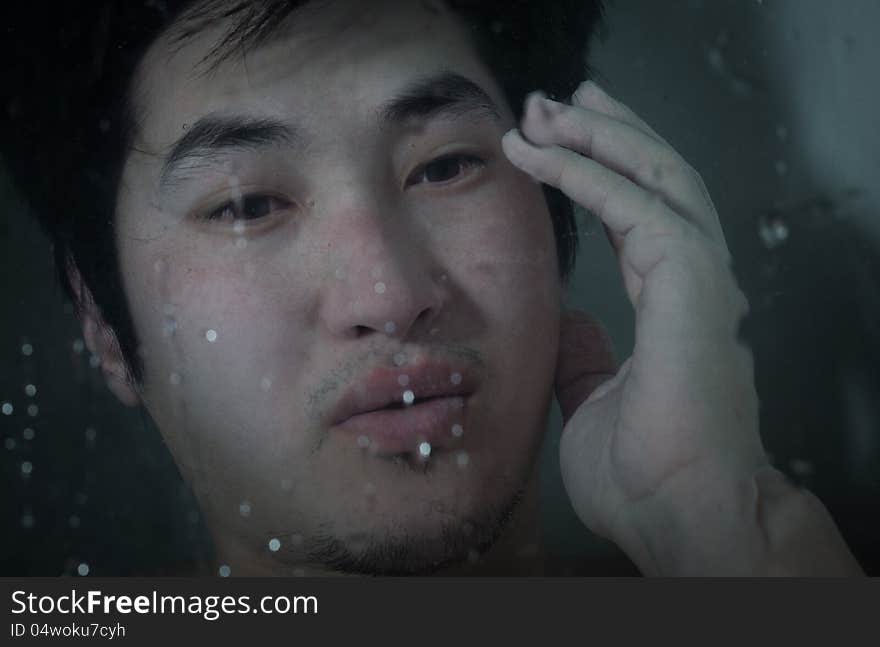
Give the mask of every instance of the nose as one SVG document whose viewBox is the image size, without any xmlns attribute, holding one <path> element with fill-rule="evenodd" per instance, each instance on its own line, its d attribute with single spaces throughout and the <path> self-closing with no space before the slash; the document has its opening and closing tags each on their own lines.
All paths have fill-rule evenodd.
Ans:
<svg viewBox="0 0 880 647">
<path fill-rule="evenodd" d="M 427 335 L 448 299 L 446 281 L 428 241 L 429 234 L 417 231 L 417 227 L 407 223 L 407 219 L 376 208 L 365 209 L 362 202 L 358 211 L 338 220 L 332 257 L 320 309 L 320 315 L 325 328 L 335 337 L 356 338 L 368 335 L 378 335 L 401 339 L 418 338 Z"/>
</svg>

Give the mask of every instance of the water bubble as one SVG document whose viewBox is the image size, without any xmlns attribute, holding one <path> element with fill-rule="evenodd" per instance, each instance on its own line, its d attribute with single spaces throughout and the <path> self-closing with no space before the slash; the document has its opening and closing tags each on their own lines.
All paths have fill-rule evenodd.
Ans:
<svg viewBox="0 0 880 647">
<path fill-rule="evenodd" d="M 239 249 L 243 249 L 246 248 L 247 244 L 247 239 L 243 237 L 238 237 L 235 242 L 235 246 Z"/>
<path fill-rule="evenodd" d="M 378 282 L 374 284 L 374 291 L 378 294 L 383 294 L 386 290 L 386 285 L 382 282 Z"/>
<path fill-rule="evenodd" d="M 408 375 L 404 374 L 402 374 L 398 376 L 398 382 L 400 386 L 404 386 L 404 387 L 408 385 L 410 380 Z"/>
<path fill-rule="evenodd" d="M 96 438 L 96 429 L 90 426 L 85 429 L 85 436 L 86 440 L 90 443 L 94 443 Z"/>
<path fill-rule="evenodd" d="M 774 214 L 770 216 L 762 216 L 759 223 L 759 234 L 762 241 L 767 249 L 773 249 L 784 243 L 787 239 L 789 235 L 789 229 L 787 224 L 783 218 L 778 214 Z"/>
<path fill-rule="evenodd" d="M 788 166 L 786 162 L 781 160 L 777 160 L 774 165 L 775 171 L 779 176 L 783 176 L 787 174 L 788 170 Z"/>
<path fill-rule="evenodd" d="M 469 463 L 469 454 L 465 451 L 461 451 L 456 454 L 456 463 L 459 468 L 465 468 Z"/>
<path fill-rule="evenodd" d="M 448 276 L 445 274 L 443 274 L 439 277 L 440 281 L 445 282 L 448 280 Z"/>
<path fill-rule="evenodd" d="M 723 55 L 720 49 L 713 47 L 708 50 L 707 55 L 707 61 L 710 68 L 717 73 L 723 73 L 725 65 Z"/>
<path fill-rule="evenodd" d="M 27 476 L 31 474 L 33 470 L 33 464 L 29 461 L 23 461 L 20 468 L 23 475 Z"/>
<path fill-rule="evenodd" d="M 84 492 L 78 492 L 75 496 L 75 500 L 77 504 L 81 506 L 86 504 L 88 499 L 88 495 Z"/>
<path fill-rule="evenodd" d="M 251 513 L 251 505 L 247 502 L 242 502 L 239 506 L 239 514 L 243 517 L 249 517 Z"/>
<path fill-rule="evenodd" d="M 778 139 L 782 141 L 786 141 L 788 137 L 788 130 L 786 126 L 781 124 L 776 126 L 775 133 Z"/>
<path fill-rule="evenodd" d="M 296 546 L 297 547 L 303 545 L 304 539 L 302 535 L 295 533 L 290 536 L 290 541 L 292 546 Z"/>
<path fill-rule="evenodd" d="M 169 376 L 169 380 L 170 384 L 176 386 L 181 384 L 182 379 L 180 374 L 176 372 L 172 372 Z"/>
<path fill-rule="evenodd" d="M 208 329 L 205 333 L 205 338 L 206 338 L 208 342 L 212 343 L 216 341 L 217 337 L 217 333 L 216 331 L 212 329 Z"/>
<path fill-rule="evenodd" d="M 23 436 L 24 440 L 28 440 L 29 441 L 34 439 L 35 435 L 35 433 L 33 429 L 28 427 L 23 430 Z"/>
<path fill-rule="evenodd" d="M 430 456 L 431 452 L 431 445 L 427 442 L 420 443 L 418 448 L 420 456 L 426 458 Z"/>
<path fill-rule="evenodd" d="M 464 398 L 459 396 L 452 399 L 450 405 L 452 409 L 459 409 L 463 408 L 464 404 Z"/>
<path fill-rule="evenodd" d="M 240 236 L 246 231 L 246 222 L 242 219 L 235 219 L 233 226 L 233 231 Z"/>
<path fill-rule="evenodd" d="M 76 515 L 71 515 L 69 518 L 68 523 L 71 528 L 77 528 L 79 527 L 81 523 L 80 518 Z"/>
<path fill-rule="evenodd" d="M 414 393 L 410 390 L 406 390 L 403 394 L 402 398 L 404 405 L 410 405 L 414 403 L 415 397 Z"/>
<path fill-rule="evenodd" d="M 101 358 L 97 355 L 93 353 L 89 358 L 89 365 L 92 369 L 97 368 L 101 365 Z"/>
<path fill-rule="evenodd" d="M 261 390 L 265 391 L 269 391 L 272 387 L 272 379 L 265 376 L 261 378 L 260 385 Z"/>
<path fill-rule="evenodd" d="M 365 449 L 370 446 L 370 440 L 367 436 L 361 435 L 357 439 L 357 444 L 359 448 Z"/>
<path fill-rule="evenodd" d="M 36 393 L 37 390 L 34 384 L 27 384 L 24 388 L 25 394 L 30 397 L 33 397 Z"/>
<path fill-rule="evenodd" d="M 33 352 L 33 346 L 29 343 L 24 343 L 21 347 L 21 353 L 25 356 L 31 356 Z"/>
<path fill-rule="evenodd" d="M 25 528 L 31 528 L 35 525 L 35 520 L 32 514 L 26 513 L 22 516 L 21 525 Z"/>
<path fill-rule="evenodd" d="M 450 375 L 450 380 L 453 385 L 457 385 L 461 384 L 462 380 L 462 376 L 460 373 L 454 372 Z"/>
<path fill-rule="evenodd" d="M 281 544 L 280 540 L 276 538 L 271 538 L 268 543 L 269 550 L 273 552 L 277 552 L 280 548 Z"/>
<path fill-rule="evenodd" d="M 387 334 L 393 334 L 396 330 L 396 325 L 393 321 L 389 321 L 384 324 L 384 329 Z"/>
<path fill-rule="evenodd" d="M 80 563 L 77 567 L 77 571 L 78 575 L 83 576 L 88 576 L 90 569 L 87 563 Z"/>
<path fill-rule="evenodd" d="M 397 367 L 402 366 L 406 362 L 407 358 L 406 354 L 402 352 L 398 352 L 393 357 L 393 362 Z"/>
<path fill-rule="evenodd" d="M 75 339 L 72 344 L 72 350 L 77 354 L 81 354 L 85 348 L 84 343 L 82 339 Z"/>
<path fill-rule="evenodd" d="M 454 437 L 461 437 L 463 434 L 463 428 L 461 424 L 456 423 L 455 425 L 454 423 L 451 429 L 451 432 Z"/>
<path fill-rule="evenodd" d="M 376 492 L 376 488 L 374 484 L 370 482 L 367 482 L 364 487 L 364 492 L 365 496 L 370 497 L 374 496 Z"/>
<path fill-rule="evenodd" d="M 288 491 L 292 489 L 293 484 L 291 479 L 282 479 L 280 485 L 282 490 L 284 491 Z"/>
<path fill-rule="evenodd" d="M 218 572 L 219 576 L 222 577 L 229 577 L 231 573 L 231 570 L 229 566 L 224 564 L 219 567 Z"/>
<path fill-rule="evenodd" d="M 377 279 L 381 278 L 382 272 L 382 270 L 380 266 L 376 266 L 372 268 L 371 272 L 371 276 L 373 279 Z"/>
<path fill-rule="evenodd" d="M 162 322 L 162 333 L 164 337 L 168 338 L 172 337 L 176 334 L 177 328 L 177 321 L 174 317 L 164 316 Z"/>
<path fill-rule="evenodd" d="M 335 278 L 338 280 L 344 280 L 346 275 L 344 270 L 341 268 L 337 268 L 334 273 Z"/>
<path fill-rule="evenodd" d="M 35 404 L 30 404 L 27 408 L 27 412 L 28 416 L 32 417 L 36 417 L 38 415 L 39 411 L 39 407 Z"/>
<path fill-rule="evenodd" d="M 12 404 L 8 402 L 4 402 L 2 405 L 2 413 L 7 416 L 12 414 L 14 410 L 14 408 Z"/>
<path fill-rule="evenodd" d="M 4 440 L 4 445 L 6 449 L 11 451 L 15 449 L 16 443 L 14 439 L 9 437 Z"/>
</svg>

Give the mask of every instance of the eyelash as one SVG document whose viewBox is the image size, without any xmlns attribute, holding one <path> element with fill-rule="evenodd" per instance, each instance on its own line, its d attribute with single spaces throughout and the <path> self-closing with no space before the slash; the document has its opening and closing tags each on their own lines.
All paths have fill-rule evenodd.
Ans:
<svg viewBox="0 0 880 647">
<path fill-rule="evenodd" d="M 243 196 L 238 200 L 230 200 L 215 208 L 210 210 L 199 216 L 201 220 L 212 222 L 226 220 L 234 222 L 260 220 L 269 214 L 264 214 L 251 218 L 241 215 L 250 201 L 252 207 L 254 201 L 258 200 L 262 203 L 270 202 L 269 213 L 290 207 L 291 203 L 284 199 L 271 194 L 251 193 Z M 407 181 L 405 186 L 411 186 L 422 182 L 412 181 L 425 177 L 429 168 L 435 165 L 452 161 L 458 161 L 460 172 L 450 179 L 436 182 L 426 182 L 430 184 L 446 184 L 454 180 L 469 169 L 474 168 L 481 168 L 486 165 L 486 161 L 474 155 L 464 154 L 450 154 L 435 159 L 416 169 Z M 273 202 L 276 209 L 272 208 Z"/>
</svg>

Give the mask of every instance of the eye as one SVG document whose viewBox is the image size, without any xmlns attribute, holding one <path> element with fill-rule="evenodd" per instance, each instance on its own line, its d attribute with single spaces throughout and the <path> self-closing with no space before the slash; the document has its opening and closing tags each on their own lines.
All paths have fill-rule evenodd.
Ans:
<svg viewBox="0 0 880 647">
<path fill-rule="evenodd" d="M 485 162 L 476 156 L 464 154 L 457 154 L 440 157 L 418 168 L 407 181 L 406 186 L 423 183 L 440 184 L 451 181 L 465 174 L 469 170 L 480 167 L 485 166 Z"/>
<path fill-rule="evenodd" d="M 273 195 L 255 193 L 242 196 L 240 199 L 228 201 L 200 216 L 204 220 L 215 222 L 224 222 L 231 223 L 241 221 L 252 221 L 261 219 L 271 215 L 275 212 L 286 209 L 290 206 L 290 202 Z"/>
</svg>

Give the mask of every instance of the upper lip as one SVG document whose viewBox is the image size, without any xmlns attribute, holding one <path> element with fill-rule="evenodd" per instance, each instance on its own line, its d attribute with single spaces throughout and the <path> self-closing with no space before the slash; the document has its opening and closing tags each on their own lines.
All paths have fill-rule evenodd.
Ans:
<svg viewBox="0 0 880 647">
<path fill-rule="evenodd" d="M 427 359 L 416 363 L 407 363 L 401 366 L 378 366 L 368 371 L 359 379 L 353 381 L 350 387 L 345 391 L 331 411 L 329 418 L 331 426 L 338 425 L 353 416 L 385 408 L 390 405 L 402 403 L 405 391 L 412 391 L 416 403 L 427 398 L 465 396 L 470 395 L 474 390 L 476 377 L 471 367 L 455 362 Z M 408 380 L 404 386 L 400 381 L 400 375 L 406 375 Z"/>
</svg>

